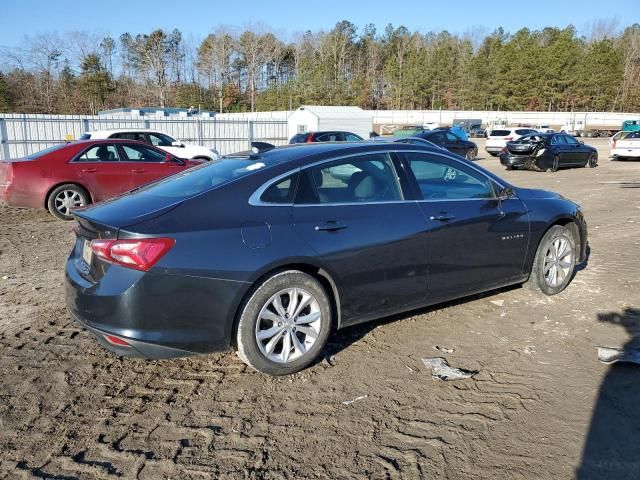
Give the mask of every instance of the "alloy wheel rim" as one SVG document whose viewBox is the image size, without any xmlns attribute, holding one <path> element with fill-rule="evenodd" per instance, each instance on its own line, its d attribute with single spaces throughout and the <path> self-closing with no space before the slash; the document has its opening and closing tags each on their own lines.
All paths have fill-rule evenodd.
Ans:
<svg viewBox="0 0 640 480">
<path fill-rule="evenodd" d="M 84 201 L 81 195 L 77 191 L 71 190 L 63 190 L 56 195 L 54 202 L 55 207 L 58 212 L 64 215 L 70 215 L 71 209 L 83 206 L 84 205 Z"/>
<path fill-rule="evenodd" d="M 290 363 L 304 356 L 315 344 L 319 335 L 323 320 L 318 301 L 311 293 L 304 289 L 298 288 L 287 288 L 276 293 L 265 303 L 260 312 L 256 323 L 255 336 L 257 344 L 262 354 L 271 361 L 281 364 Z"/>
<path fill-rule="evenodd" d="M 543 270 L 545 282 L 551 287 L 555 288 L 562 284 L 569 274 L 572 266 L 573 258 L 573 251 L 569 239 L 564 236 L 559 236 L 553 240 L 546 253 L 544 259 L 544 265 Z"/>
</svg>

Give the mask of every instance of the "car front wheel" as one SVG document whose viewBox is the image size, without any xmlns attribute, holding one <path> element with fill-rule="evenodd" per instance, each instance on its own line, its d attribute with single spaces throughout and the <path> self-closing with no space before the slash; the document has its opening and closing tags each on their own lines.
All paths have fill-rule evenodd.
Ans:
<svg viewBox="0 0 640 480">
<path fill-rule="evenodd" d="M 530 277 L 525 286 L 535 289 L 539 289 L 547 295 L 554 295 L 563 291 L 570 282 L 573 276 L 577 260 L 578 248 L 577 228 L 572 224 L 565 226 L 555 225 L 546 232 L 539 244 L 532 267 Z"/>
<path fill-rule="evenodd" d="M 589 158 L 587 164 L 587 165 L 589 168 L 593 168 L 597 167 L 598 162 L 598 158 L 596 153 L 592 153 Z"/>
<path fill-rule="evenodd" d="M 258 371 L 271 375 L 285 375 L 294 373 L 310 365 L 320 354 L 326 343 L 332 327 L 332 311 L 329 299 L 322 285 L 315 278 L 300 271 L 291 270 L 278 273 L 268 278 L 255 288 L 242 307 L 236 337 L 238 356 L 248 365 Z"/>
</svg>

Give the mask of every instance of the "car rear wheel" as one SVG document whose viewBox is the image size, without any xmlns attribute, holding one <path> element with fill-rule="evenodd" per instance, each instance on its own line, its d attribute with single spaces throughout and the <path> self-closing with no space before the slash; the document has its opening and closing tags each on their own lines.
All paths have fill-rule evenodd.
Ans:
<svg viewBox="0 0 640 480">
<path fill-rule="evenodd" d="M 474 148 L 469 148 L 466 152 L 465 158 L 470 161 L 473 161 L 476 157 L 476 152 Z"/>
<path fill-rule="evenodd" d="M 593 168 L 597 167 L 598 161 L 597 155 L 596 153 L 592 153 L 589 158 L 587 164 L 587 165 L 589 168 Z"/>
<path fill-rule="evenodd" d="M 498 155 L 498 153 L 494 152 L 487 152 L 493 157 L 499 156 Z"/>
<path fill-rule="evenodd" d="M 275 274 L 264 281 L 251 293 L 242 308 L 236 335 L 238 356 L 253 369 L 271 375 L 285 375 L 294 373 L 308 366 L 319 356 L 327 341 L 332 325 L 332 311 L 328 297 L 323 287 L 315 278 L 300 271 L 290 270 Z"/>
<path fill-rule="evenodd" d="M 47 200 L 47 207 L 50 213 L 59 219 L 66 220 L 72 220 L 71 210 L 88 204 L 90 201 L 87 192 L 80 186 L 73 184 L 65 184 L 59 186 L 52 191 Z"/>
<path fill-rule="evenodd" d="M 559 164 L 560 160 L 558 156 L 554 156 L 552 164 L 547 170 L 549 172 L 557 172 L 559 168 Z"/>
<path fill-rule="evenodd" d="M 549 229 L 543 237 L 538 247 L 529 279 L 525 285 L 529 288 L 539 289 L 547 295 L 554 295 L 563 291 L 570 282 L 574 273 L 578 251 L 577 228 L 573 225 L 562 226 L 556 225 Z"/>
</svg>

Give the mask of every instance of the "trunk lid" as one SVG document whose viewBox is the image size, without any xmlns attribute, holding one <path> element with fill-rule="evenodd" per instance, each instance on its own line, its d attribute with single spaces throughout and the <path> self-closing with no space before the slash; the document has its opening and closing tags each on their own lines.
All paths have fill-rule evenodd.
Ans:
<svg viewBox="0 0 640 480">
<path fill-rule="evenodd" d="M 538 142 L 524 141 L 514 141 L 506 143 L 506 147 L 511 154 L 520 155 L 528 155 L 534 152 L 538 146 Z"/>
</svg>

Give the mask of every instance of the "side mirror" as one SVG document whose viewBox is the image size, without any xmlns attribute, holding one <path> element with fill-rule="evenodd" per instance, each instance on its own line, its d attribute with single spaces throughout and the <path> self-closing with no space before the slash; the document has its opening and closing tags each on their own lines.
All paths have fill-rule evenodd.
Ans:
<svg viewBox="0 0 640 480">
<path fill-rule="evenodd" d="M 498 199 L 500 200 L 504 200 L 515 197 L 515 193 L 511 187 L 507 187 L 505 188 L 504 188 L 498 192 Z"/>
<path fill-rule="evenodd" d="M 580 145 L 584 145 L 584 141 L 579 141 Z"/>
<path fill-rule="evenodd" d="M 174 147 L 184 148 L 186 146 L 180 141 L 173 141 L 171 145 Z"/>
</svg>

